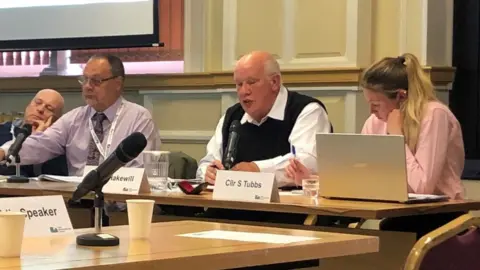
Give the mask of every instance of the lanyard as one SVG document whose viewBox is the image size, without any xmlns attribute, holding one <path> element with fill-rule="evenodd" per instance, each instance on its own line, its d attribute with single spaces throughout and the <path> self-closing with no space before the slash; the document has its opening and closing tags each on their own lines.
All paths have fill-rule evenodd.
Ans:
<svg viewBox="0 0 480 270">
<path fill-rule="evenodd" d="M 124 103 L 122 102 L 115 115 L 115 118 L 111 125 L 108 136 L 105 151 L 93 128 L 92 120 L 90 118 L 89 121 L 89 127 L 91 135 L 95 143 L 98 150 L 103 157 L 105 159 L 106 159 L 113 139 L 113 134 L 120 114 L 123 109 Z"/>
</svg>

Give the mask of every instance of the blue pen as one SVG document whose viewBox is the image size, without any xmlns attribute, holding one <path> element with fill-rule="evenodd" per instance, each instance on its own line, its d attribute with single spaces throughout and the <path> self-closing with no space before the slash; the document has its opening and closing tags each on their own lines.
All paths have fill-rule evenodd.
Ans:
<svg viewBox="0 0 480 270">
<path fill-rule="evenodd" d="M 292 144 L 291 149 L 292 153 L 295 158 L 296 158 L 296 152 L 294 144 L 293 146 Z"/>
</svg>

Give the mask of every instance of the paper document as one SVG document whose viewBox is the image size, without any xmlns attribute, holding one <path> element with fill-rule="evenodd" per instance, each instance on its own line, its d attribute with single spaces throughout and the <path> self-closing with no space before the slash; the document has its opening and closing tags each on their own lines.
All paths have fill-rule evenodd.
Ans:
<svg viewBox="0 0 480 270">
<path fill-rule="evenodd" d="M 232 240 L 236 241 L 255 242 L 267 243 L 280 244 L 286 244 L 321 239 L 314 237 L 296 236 L 288 235 L 273 234 L 261 233 L 238 232 L 234 231 L 212 230 L 213 231 L 208 231 L 193 233 L 177 235 L 182 237 L 201 238 L 211 239 Z"/>
<path fill-rule="evenodd" d="M 78 176 L 65 176 L 51 175 L 47 175 L 43 174 L 38 177 L 38 180 L 43 181 L 63 182 L 73 183 L 77 183 L 78 184 L 82 182 L 83 178 L 84 177 Z"/>
<path fill-rule="evenodd" d="M 193 184 L 194 183 L 200 183 L 204 181 L 200 179 L 176 179 L 168 177 L 168 181 L 172 183 L 176 183 L 184 181 L 187 181 Z"/>
<path fill-rule="evenodd" d="M 412 199 L 437 199 L 448 198 L 448 196 L 444 195 L 425 194 L 422 194 L 408 193 L 408 197 Z"/>
<path fill-rule="evenodd" d="M 278 193 L 282 196 L 301 196 L 303 195 L 303 191 L 301 190 L 295 190 L 291 191 L 281 191 Z"/>
</svg>

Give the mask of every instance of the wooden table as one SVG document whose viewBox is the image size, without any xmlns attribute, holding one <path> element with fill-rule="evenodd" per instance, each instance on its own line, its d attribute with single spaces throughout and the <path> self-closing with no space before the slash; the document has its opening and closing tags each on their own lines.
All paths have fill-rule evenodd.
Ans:
<svg viewBox="0 0 480 270">
<path fill-rule="evenodd" d="M 154 269 L 223 269 L 325 258 L 377 252 L 379 248 L 379 242 L 377 237 L 346 234 L 319 232 L 274 228 L 214 223 L 195 221 L 178 221 L 152 224 L 151 238 L 147 240 L 129 240 L 128 226 L 119 226 L 104 228 L 103 232 L 109 233 L 120 238 L 120 246 L 106 248 L 77 246 L 75 235 L 46 237 L 42 238 L 28 238 L 24 239 L 21 258 L 8 258 L 0 259 L 0 269 L 70 269 L 74 268 L 91 269 L 137 269 L 145 268 Z M 177 235 L 182 234 L 206 231 L 217 230 L 288 235 L 315 237 L 319 239 L 287 244 L 278 244 L 182 237 Z M 92 232 L 91 229 L 74 230 L 76 235 Z"/>
<path fill-rule="evenodd" d="M 220 200 L 212 200 L 212 192 L 203 192 L 202 195 L 186 195 L 180 192 L 170 192 L 168 193 L 154 193 L 134 195 L 114 194 L 105 194 L 105 200 L 124 201 L 131 198 L 144 199 L 152 199 L 158 204 L 187 206 L 208 207 L 262 211 L 289 213 L 298 213 L 312 215 L 327 215 L 351 217 L 356 217 L 364 219 L 380 219 L 384 218 L 423 214 L 477 210 L 480 210 L 480 201 L 464 200 L 453 200 L 445 202 L 410 204 L 378 202 L 343 200 L 334 200 L 319 198 L 317 201 L 304 196 L 284 195 L 280 195 L 280 203 L 269 203 L 247 202 Z M 71 198 L 73 192 L 76 188 L 76 184 L 41 181 L 32 181 L 24 184 L 0 183 L 0 195 L 25 196 L 61 195 L 67 198 Z"/>
<path fill-rule="evenodd" d="M 281 195 L 280 203 L 252 203 L 217 200 L 212 200 L 212 192 L 206 192 L 201 195 L 186 195 L 180 193 L 158 193 L 134 195 L 105 194 L 107 200 L 123 201 L 130 198 L 145 198 L 155 200 L 158 204 L 188 206 L 212 207 L 250 210 L 309 214 L 303 225 L 313 225 L 317 215 L 327 215 L 351 217 L 358 217 L 364 219 L 380 219 L 388 217 L 397 217 L 422 214 L 476 210 L 480 209 L 480 201 L 463 200 L 433 203 L 411 204 L 376 202 L 320 199 L 315 200 L 302 196 L 295 196 Z M 319 228 L 315 226 L 308 226 L 309 230 L 324 230 L 347 233 L 379 235 L 382 246 L 378 253 L 328 259 L 323 260 L 321 269 L 367 269 L 400 269 L 415 241 L 415 235 L 410 233 L 403 233 L 365 230 L 358 226 L 354 229 L 334 228 Z M 25 184 L 0 183 L 0 195 L 25 196 L 60 195 L 70 199 L 73 192 L 76 188 L 76 184 L 48 182 L 32 182 Z M 76 213 L 70 215 L 79 222 L 88 221 L 89 212 L 81 214 Z M 126 224 L 126 213 L 122 214 L 115 223 L 121 225 Z M 299 226 L 288 225 L 289 228 L 308 228 Z M 265 224 L 269 226 L 278 226 L 278 224 Z M 329 265 L 329 261 L 335 262 Z"/>
</svg>

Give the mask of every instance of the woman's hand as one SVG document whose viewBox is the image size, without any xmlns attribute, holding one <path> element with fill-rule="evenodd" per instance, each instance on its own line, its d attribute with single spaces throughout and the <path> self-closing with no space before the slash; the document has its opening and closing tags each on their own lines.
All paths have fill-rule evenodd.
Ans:
<svg viewBox="0 0 480 270">
<path fill-rule="evenodd" d="M 389 113 L 387 121 L 387 133 L 393 135 L 403 135 L 403 119 L 401 113 L 398 109 L 394 109 L 393 111 Z"/>
</svg>

